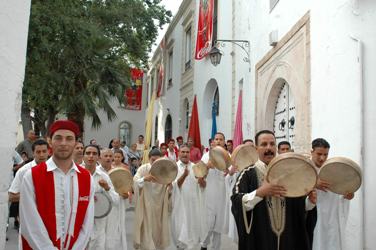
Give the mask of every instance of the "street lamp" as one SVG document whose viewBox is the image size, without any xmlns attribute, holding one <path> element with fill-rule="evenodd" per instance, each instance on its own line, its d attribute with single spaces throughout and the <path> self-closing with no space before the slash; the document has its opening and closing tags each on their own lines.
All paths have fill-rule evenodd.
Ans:
<svg viewBox="0 0 376 250">
<path fill-rule="evenodd" d="M 222 54 L 218 48 L 214 46 L 209 53 L 210 58 L 211 62 L 214 66 L 218 66 L 216 65 L 220 64 L 221 59 L 222 55 Z"/>
<path fill-rule="evenodd" d="M 250 42 L 246 40 L 227 40 L 219 39 L 214 42 L 215 46 L 213 47 L 209 53 L 210 58 L 211 62 L 214 66 L 216 66 L 220 63 L 222 55 L 221 51 L 216 46 L 225 47 L 225 43 L 231 43 L 236 45 L 242 49 L 246 54 L 246 55 L 243 59 L 243 61 L 249 63 L 250 65 Z"/>
</svg>

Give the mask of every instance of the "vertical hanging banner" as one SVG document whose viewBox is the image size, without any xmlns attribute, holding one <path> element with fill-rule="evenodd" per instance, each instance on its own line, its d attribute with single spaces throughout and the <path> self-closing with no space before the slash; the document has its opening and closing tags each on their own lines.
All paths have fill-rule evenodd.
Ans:
<svg viewBox="0 0 376 250">
<path fill-rule="evenodd" d="M 157 89 L 156 97 L 159 98 L 162 94 L 163 96 L 164 82 L 164 64 L 165 46 L 166 42 L 164 36 L 160 44 L 161 56 L 161 60 L 158 71 Z"/>
<path fill-rule="evenodd" d="M 195 60 L 200 60 L 206 56 L 210 51 L 212 46 L 213 24 L 213 22 L 214 0 L 200 0 L 199 7 L 199 15 L 197 31 L 197 35 L 195 55 Z"/>
<path fill-rule="evenodd" d="M 124 99 L 125 109 L 132 110 L 141 110 L 142 104 L 142 88 L 143 74 L 144 74 L 143 70 L 134 68 L 131 68 L 131 86 L 127 88 L 124 94 Z"/>
</svg>

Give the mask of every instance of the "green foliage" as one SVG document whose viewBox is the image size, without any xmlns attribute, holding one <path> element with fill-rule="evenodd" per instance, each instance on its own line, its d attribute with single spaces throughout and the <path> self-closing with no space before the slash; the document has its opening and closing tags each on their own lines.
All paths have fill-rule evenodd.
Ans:
<svg viewBox="0 0 376 250">
<path fill-rule="evenodd" d="M 65 114 L 74 119 L 82 125 L 85 115 L 91 117 L 93 127 L 99 127 L 101 122 L 97 113 L 101 109 L 107 114 L 107 118 L 111 121 L 116 115 L 109 102 L 112 97 L 116 97 L 120 103 L 123 97 L 124 89 L 129 82 L 129 68 L 134 66 L 139 67 L 146 67 L 149 53 L 158 33 L 158 28 L 168 22 L 172 14 L 160 5 L 160 0 L 55 0 L 51 1 L 33 0 L 31 10 L 27 55 L 27 60 L 23 94 L 23 104 L 34 110 L 37 120 L 42 124 L 49 119 L 53 119 L 58 113 Z"/>
</svg>

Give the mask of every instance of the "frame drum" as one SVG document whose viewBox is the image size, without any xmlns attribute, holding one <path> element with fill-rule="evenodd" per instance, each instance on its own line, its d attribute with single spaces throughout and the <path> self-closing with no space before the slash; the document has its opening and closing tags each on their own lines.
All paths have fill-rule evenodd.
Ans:
<svg viewBox="0 0 376 250">
<path fill-rule="evenodd" d="M 246 168 L 255 164 L 255 163 L 258 159 L 258 154 L 255 147 L 251 145 L 250 145 L 243 144 L 236 147 L 231 156 L 231 158 L 233 166 L 237 166 L 237 169 L 239 172 Z"/>
<path fill-rule="evenodd" d="M 272 160 L 269 164 L 266 177 L 267 182 L 274 184 L 280 185 L 285 187 L 287 191 L 285 197 L 298 197 L 306 195 L 315 188 L 317 180 L 317 173 L 312 161 L 308 159 L 302 155 L 297 153 L 290 152 L 288 153 L 280 154 Z"/>
<path fill-rule="evenodd" d="M 115 168 L 109 171 L 108 174 L 114 187 L 115 191 L 119 194 L 123 194 L 128 192 L 132 190 L 133 182 L 133 178 L 131 172 L 126 169 L 119 167 L 120 168 Z"/>
<path fill-rule="evenodd" d="M 176 176 L 177 176 L 178 170 L 176 162 L 165 158 L 160 158 L 153 162 L 153 163 L 150 170 L 150 174 L 154 176 L 159 184 L 168 184 L 175 180 Z"/>
<path fill-rule="evenodd" d="M 194 174 L 196 178 L 200 178 L 205 177 L 208 173 L 208 169 L 205 163 L 201 161 L 199 161 L 199 162 L 194 165 L 193 165 L 192 169 Z"/>
<path fill-rule="evenodd" d="M 110 212 L 112 208 L 111 200 L 110 198 L 105 192 L 101 191 L 100 192 L 96 192 L 94 195 L 94 218 L 103 218 L 107 216 Z"/>
<path fill-rule="evenodd" d="M 221 171 L 223 171 L 227 169 L 227 168 L 231 166 L 231 161 L 230 157 L 228 153 L 225 149 L 220 146 L 217 146 L 209 150 L 209 159 L 215 168 L 216 168 Z"/>
<path fill-rule="evenodd" d="M 327 160 L 319 170 L 319 178 L 330 183 L 330 187 L 328 189 L 333 192 L 338 194 L 345 195 L 348 193 L 353 193 L 359 189 L 361 185 L 362 179 L 362 172 L 358 164 L 351 160 L 347 158 L 343 157 L 334 157 Z"/>
</svg>

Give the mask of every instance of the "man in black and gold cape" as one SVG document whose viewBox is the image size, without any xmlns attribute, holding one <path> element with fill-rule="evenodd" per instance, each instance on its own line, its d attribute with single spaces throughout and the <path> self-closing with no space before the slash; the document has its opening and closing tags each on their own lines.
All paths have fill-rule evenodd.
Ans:
<svg viewBox="0 0 376 250">
<path fill-rule="evenodd" d="M 262 130 L 256 134 L 255 140 L 257 150 L 259 155 L 259 159 L 254 165 L 243 170 L 240 174 L 233 190 L 232 201 L 232 210 L 237 226 L 239 237 L 239 250 L 309 250 L 310 248 L 305 222 L 306 210 L 312 209 L 315 206 L 306 201 L 306 196 L 297 198 L 285 198 L 286 191 L 284 187 L 267 183 L 264 179 L 269 164 L 276 154 L 276 143 L 274 133 L 267 130 Z"/>
</svg>

